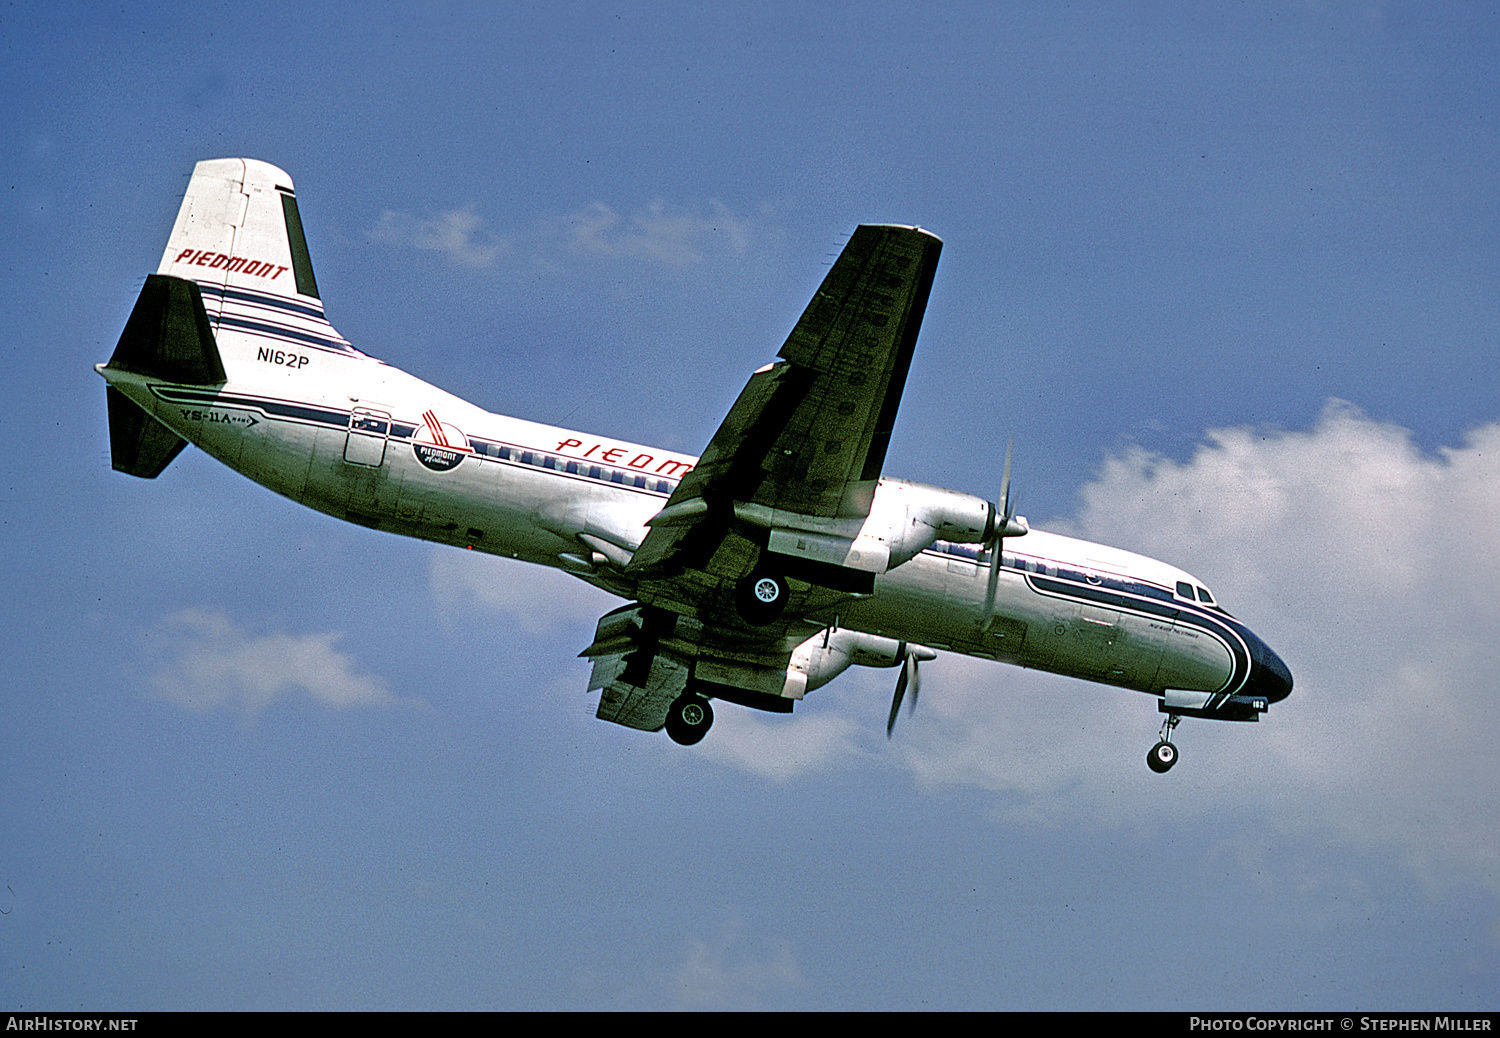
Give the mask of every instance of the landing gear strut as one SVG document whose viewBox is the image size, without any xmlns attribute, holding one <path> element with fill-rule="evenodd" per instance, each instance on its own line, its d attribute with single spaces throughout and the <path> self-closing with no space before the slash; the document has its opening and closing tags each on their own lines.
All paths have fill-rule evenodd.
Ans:
<svg viewBox="0 0 1500 1038">
<path fill-rule="evenodd" d="M 713 722 L 713 711 L 708 700 L 694 693 L 690 692 L 681 696 L 670 705 L 666 721 L 666 731 L 671 739 L 681 745 L 694 745 L 703 739 Z"/>
<path fill-rule="evenodd" d="M 1166 773 L 1176 762 L 1179 755 L 1176 746 L 1170 741 L 1172 732 L 1181 720 L 1178 714 L 1169 714 L 1160 731 L 1158 743 L 1154 745 L 1148 753 L 1146 758 L 1149 769 L 1157 773 Z"/>
</svg>

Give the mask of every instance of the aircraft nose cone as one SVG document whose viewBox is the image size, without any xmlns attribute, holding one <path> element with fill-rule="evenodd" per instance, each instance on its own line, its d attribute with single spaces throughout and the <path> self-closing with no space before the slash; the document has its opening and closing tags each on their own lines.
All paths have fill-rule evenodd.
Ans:
<svg viewBox="0 0 1500 1038">
<path fill-rule="evenodd" d="M 1288 668 L 1281 658 L 1257 637 L 1252 648 L 1252 667 L 1245 694 L 1265 697 L 1268 702 L 1277 702 L 1289 696 L 1293 686 L 1293 678 Z"/>
</svg>

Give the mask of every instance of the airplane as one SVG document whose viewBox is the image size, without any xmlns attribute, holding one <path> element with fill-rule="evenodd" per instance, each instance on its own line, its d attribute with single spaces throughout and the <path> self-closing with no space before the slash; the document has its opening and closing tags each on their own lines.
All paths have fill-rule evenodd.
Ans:
<svg viewBox="0 0 1500 1038">
<path fill-rule="evenodd" d="M 886 725 L 889 738 L 908 690 L 915 706 L 921 664 L 944 650 L 1152 694 L 1165 717 L 1146 763 L 1162 774 L 1179 758 L 1173 734 L 1182 718 L 1251 722 L 1292 691 L 1286 664 L 1190 574 L 1165 562 L 1037 529 L 1014 513 L 1008 449 L 998 501 L 887 476 L 884 461 L 943 242 L 916 226 L 859 225 L 773 361 L 755 371 L 700 457 L 494 414 L 359 352 L 325 318 L 290 176 L 253 158 L 198 162 L 156 274 L 148 275 L 111 358 L 95 368 L 105 381 L 113 469 L 155 479 L 189 442 L 258 483 L 311 508 L 367 527 L 562 569 L 627 601 L 600 618 L 587 657 L 599 718 L 694 745 L 710 730 L 717 701 L 781 714 L 852 666 L 900 668 Z"/>
</svg>

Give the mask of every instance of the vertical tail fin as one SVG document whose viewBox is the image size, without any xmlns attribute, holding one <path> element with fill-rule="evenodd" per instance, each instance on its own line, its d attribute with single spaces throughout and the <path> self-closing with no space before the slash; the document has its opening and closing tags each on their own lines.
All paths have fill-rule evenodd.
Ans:
<svg viewBox="0 0 1500 1038">
<path fill-rule="evenodd" d="M 149 276 L 109 363 L 97 368 L 111 384 L 107 394 L 113 468 L 148 479 L 159 474 L 186 442 L 156 419 L 151 396 L 135 377 L 196 386 L 222 386 L 227 382 L 226 361 L 232 371 L 269 347 L 325 350 L 360 356 L 325 320 L 290 176 L 276 167 L 253 159 L 235 158 L 200 161 L 195 167 L 157 273 Z"/>
<path fill-rule="evenodd" d="M 211 324 L 221 339 L 226 331 L 245 332 L 348 353 L 353 348 L 326 322 L 290 175 L 277 167 L 252 158 L 202 160 L 196 166 L 157 273 L 191 280 L 199 284 Z"/>
<path fill-rule="evenodd" d="M 197 163 L 157 273 L 195 280 L 203 287 L 237 288 L 316 301 L 319 296 L 290 177 L 276 166 L 250 159 L 214 159 Z"/>
</svg>

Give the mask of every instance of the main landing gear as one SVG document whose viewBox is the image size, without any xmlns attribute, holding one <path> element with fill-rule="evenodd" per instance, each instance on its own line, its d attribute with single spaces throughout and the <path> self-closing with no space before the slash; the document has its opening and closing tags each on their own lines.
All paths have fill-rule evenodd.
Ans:
<svg viewBox="0 0 1500 1038">
<path fill-rule="evenodd" d="M 1179 756 L 1177 748 L 1170 740 L 1172 732 L 1181 720 L 1178 714 L 1169 714 L 1160 731 L 1158 743 L 1154 745 L 1148 753 L 1146 760 L 1149 768 L 1155 773 L 1165 773 L 1175 764 Z"/>
<path fill-rule="evenodd" d="M 758 627 L 767 626 L 776 620 L 785 608 L 789 595 L 789 589 L 785 579 L 778 574 L 763 572 L 758 572 L 740 582 L 736 590 L 736 604 L 743 620 L 749 625 Z"/>
<path fill-rule="evenodd" d="M 713 710 L 708 700 L 692 692 L 687 692 L 674 701 L 669 708 L 666 721 L 666 731 L 672 740 L 681 745 L 694 745 L 703 739 L 713 722 Z"/>
</svg>

